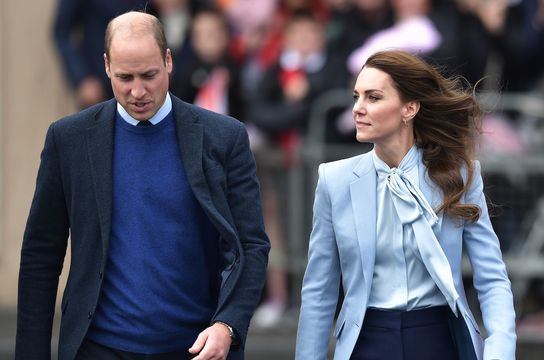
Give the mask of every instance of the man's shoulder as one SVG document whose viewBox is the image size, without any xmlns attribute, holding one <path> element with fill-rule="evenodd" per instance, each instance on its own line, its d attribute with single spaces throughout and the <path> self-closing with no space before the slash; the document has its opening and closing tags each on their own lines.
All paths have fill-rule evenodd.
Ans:
<svg viewBox="0 0 544 360">
<path fill-rule="evenodd" d="M 237 129 L 243 125 L 240 121 L 230 116 L 214 112 L 198 106 L 186 102 L 174 96 L 171 96 L 173 105 L 174 116 L 179 116 L 188 120 L 200 123 L 206 128 L 212 127 L 216 129 L 218 128 L 229 129 L 227 128 Z"/>
<path fill-rule="evenodd" d="M 80 111 L 61 118 L 53 124 L 56 130 L 81 129 L 85 129 L 92 126 L 97 117 L 102 113 L 107 112 L 110 118 L 114 117 L 116 106 L 116 101 L 113 99 L 105 101 Z"/>
</svg>

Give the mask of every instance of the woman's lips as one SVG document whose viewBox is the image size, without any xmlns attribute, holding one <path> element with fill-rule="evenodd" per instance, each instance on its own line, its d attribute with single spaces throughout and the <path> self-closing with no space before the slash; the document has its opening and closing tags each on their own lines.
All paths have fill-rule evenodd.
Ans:
<svg viewBox="0 0 544 360">
<path fill-rule="evenodd" d="M 360 128 L 367 127 L 371 126 L 371 124 L 366 122 L 358 121 L 356 121 L 356 127 Z"/>
</svg>

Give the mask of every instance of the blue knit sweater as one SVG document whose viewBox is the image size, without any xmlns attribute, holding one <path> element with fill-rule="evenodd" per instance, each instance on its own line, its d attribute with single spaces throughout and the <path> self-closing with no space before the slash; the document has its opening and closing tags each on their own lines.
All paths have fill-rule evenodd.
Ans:
<svg viewBox="0 0 544 360">
<path fill-rule="evenodd" d="M 116 121 L 113 160 L 113 189 L 112 228 L 106 268 L 101 296 L 88 335 L 91 340 L 119 350 L 149 354 L 185 350 L 191 346 L 200 331 L 207 327 L 216 307 L 218 269 L 218 234 L 194 197 L 184 170 L 171 112 L 167 117 L 156 125 L 148 127 L 138 127 L 128 124 L 118 115 Z"/>
</svg>

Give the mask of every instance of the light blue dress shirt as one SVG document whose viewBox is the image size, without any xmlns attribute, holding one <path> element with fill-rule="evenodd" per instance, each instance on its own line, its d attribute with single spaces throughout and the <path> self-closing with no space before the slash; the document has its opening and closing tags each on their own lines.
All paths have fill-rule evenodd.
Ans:
<svg viewBox="0 0 544 360">
<path fill-rule="evenodd" d="M 403 223 L 399 217 L 393 201 L 393 194 L 387 185 L 389 175 L 399 170 L 395 168 L 391 168 L 373 152 L 373 159 L 377 174 L 377 238 L 375 264 L 369 301 L 368 306 L 373 308 L 402 310 L 406 311 L 433 306 L 447 305 L 447 301 L 422 262 L 421 256 L 412 226 Z M 419 183 L 418 165 L 421 154 L 414 144 L 398 166 L 411 180 L 414 185 Z"/>
<path fill-rule="evenodd" d="M 159 109 L 156 114 L 149 119 L 148 120 L 154 125 L 158 124 L 161 121 L 169 114 L 172 109 L 172 103 L 171 98 L 169 93 L 167 93 L 163 105 Z M 130 124 L 136 126 L 140 121 L 135 119 L 123 108 L 119 102 L 117 104 L 117 110 L 123 119 Z"/>
</svg>

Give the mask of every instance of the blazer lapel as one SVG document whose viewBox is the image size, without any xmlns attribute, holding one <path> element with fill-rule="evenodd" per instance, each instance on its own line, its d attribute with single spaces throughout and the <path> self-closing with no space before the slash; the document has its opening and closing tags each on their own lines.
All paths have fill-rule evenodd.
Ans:
<svg viewBox="0 0 544 360">
<path fill-rule="evenodd" d="M 360 162 L 353 171 L 356 177 L 354 181 L 350 183 L 351 204 L 361 256 L 364 277 L 368 280 L 364 284 L 370 288 L 375 259 L 376 243 L 376 175 L 372 161 L 371 153 L 367 153 L 362 157 Z"/>
<path fill-rule="evenodd" d="M 190 185 L 196 198 L 216 227 L 220 229 L 226 226 L 218 218 L 218 213 L 213 203 L 208 185 L 203 168 L 203 125 L 199 123 L 196 115 L 188 110 L 187 106 L 180 101 L 172 97 L 173 104 L 174 118 L 177 134 L 177 138 L 185 171 Z"/>
<path fill-rule="evenodd" d="M 103 256 L 106 257 L 111 230 L 112 202 L 112 169 L 113 147 L 116 106 L 116 100 L 111 100 L 105 104 L 103 108 L 95 115 L 95 120 L 93 125 L 87 129 L 87 149 L 90 162 L 92 181 L 97 203 L 101 233 Z"/>
</svg>

